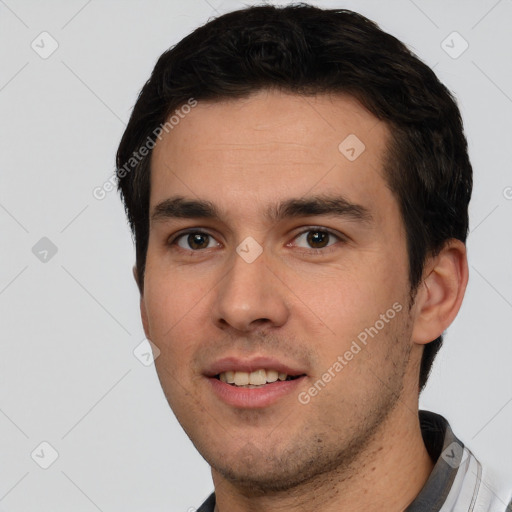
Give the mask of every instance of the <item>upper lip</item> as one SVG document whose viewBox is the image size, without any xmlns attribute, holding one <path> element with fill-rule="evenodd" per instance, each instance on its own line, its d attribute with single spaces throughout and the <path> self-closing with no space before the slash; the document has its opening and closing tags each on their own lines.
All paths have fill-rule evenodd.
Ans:
<svg viewBox="0 0 512 512">
<path fill-rule="evenodd" d="M 306 374 L 301 368 L 292 366 L 291 364 L 286 364 L 272 357 L 260 356 L 248 358 L 230 357 L 225 357 L 217 360 L 207 367 L 204 374 L 209 377 L 213 377 L 227 371 L 243 371 L 249 373 L 261 369 L 266 369 L 275 370 L 280 373 L 284 373 L 290 376 L 296 376 Z"/>
</svg>

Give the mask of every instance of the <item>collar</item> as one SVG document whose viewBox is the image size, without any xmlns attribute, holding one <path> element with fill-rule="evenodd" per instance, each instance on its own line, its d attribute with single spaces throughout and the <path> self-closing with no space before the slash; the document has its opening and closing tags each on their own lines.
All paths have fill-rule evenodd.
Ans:
<svg viewBox="0 0 512 512">
<path fill-rule="evenodd" d="M 428 411 L 419 411 L 420 425 L 424 443 L 429 454 L 435 465 L 426 483 L 414 501 L 406 508 L 405 512 L 439 512 L 445 502 L 454 480 L 463 455 L 464 445 L 454 434 L 447 420 L 441 415 Z M 441 457 L 441 453 L 446 453 L 446 459 Z"/>
</svg>

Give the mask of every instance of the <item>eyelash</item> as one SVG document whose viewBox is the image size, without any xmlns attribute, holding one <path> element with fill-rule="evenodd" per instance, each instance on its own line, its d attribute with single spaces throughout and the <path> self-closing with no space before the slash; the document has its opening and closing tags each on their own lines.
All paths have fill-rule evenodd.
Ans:
<svg viewBox="0 0 512 512">
<path fill-rule="evenodd" d="M 340 233 L 339 233 L 327 228 L 319 226 L 310 226 L 306 229 L 304 229 L 293 237 L 293 241 L 306 234 L 312 232 L 316 232 L 327 233 L 331 237 L 337 238 L 337 241 L 323 248 L 316 248 L 308 247 L 310 248 L 297 247 L 300 254 L 307 255 L 316 255 L 323 256 L 332 252 L 336 250 L 336 245 L 341 242 L 341 243 L 345 243 L 349 240 Z M 291 242 L 285 245 L 290 247 Z"/>
<path fill-rule="evenodd" d="M 336 244 L 340 242 L 347 243 L 348 239 L 340 233 L 339 233 L 327 228 L 318 226 L 311 226 L 294 235 L 293 240 L 294 240 L 307 233 L 316 231 L 326 233 L 330 236 L 338 239 L 338 241 L 323 248 L 298 248 L 301 254 L 310 255 L 324 255 L 331 252 L 336 249 Z M 172 246 L 176 246 L 177 249 L 188 253 L 192 255 L 200 253 L 208 249 L 199 249 L 195 250 L 191 249 L 184 249 L 178 246 L 177 243 L 181 238 L 193 234 L 201 234 L 213 238 L 215 241 L 215 237 L 206 231 L 195 228 L 177 234 L 168 241 L 168 245 Z M 291 245 L 291 241 L 285 245 L 288 247 Z"/>
</svg>

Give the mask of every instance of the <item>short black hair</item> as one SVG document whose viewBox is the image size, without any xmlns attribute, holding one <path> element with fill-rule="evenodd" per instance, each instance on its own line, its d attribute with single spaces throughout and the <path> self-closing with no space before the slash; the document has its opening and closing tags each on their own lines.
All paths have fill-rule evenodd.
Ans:
<svg viewBox="0 0 512 512">
<path fill-rule="evenodd" d="M 142 294 L 149 230 L 150 164 L 151 150 L 162 127 L 177 108 L 193 101 L 242 98 L 263 89 L 276 89 L 305 96 L 327 93 L 350 94 L 389 128 L 391 136 L 384 165 L 385 178 L 399 205 L 406 233 L 412 303 L 421 281 L 426 257 L 437 255 L 449 239 L 455 238 L 465 243 L 468 231 L 468 206 L 472 189 L 472 172 L 460 113 L 455 100 L 431 69 L 420 60 L 400 41 L 360 14 L 344 9 L 322 9 L 306 4 L 296 4 L 283 7 L 261 5 L 227 13 L 201 26 L 161 55 L 150 77 L 141 91 L 119 146 L 116 159 L 118 184 L 135 241 L 138 282 Z M 443 342 L 441 336 L 424 346 L 419 379 L 419 391 L 425 386 L 434 358 Z M 150 149 L 142 159 L 138 151 L 144 146 Z"/>
</svg>

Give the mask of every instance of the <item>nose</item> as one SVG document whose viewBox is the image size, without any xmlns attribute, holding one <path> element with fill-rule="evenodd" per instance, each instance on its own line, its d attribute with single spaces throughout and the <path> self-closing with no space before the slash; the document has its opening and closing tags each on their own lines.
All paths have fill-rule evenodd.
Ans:
<svg viewBox="0 0 512 512">
<path fill-rule="evenodd" d="M 255 261 L 248 262 L 235 251 L 230 259 L 231 266 L 217 287 L 212 310 L 215 324 L 222 329 L 233 329 L 243 332 L 249 332 L 257 329 L 279 327 L 285 324 L 289 316 L 289 305 L 287 301 L 287 288 L 271 268 L 269 259 L 264 251 Z"/>
</svg>

